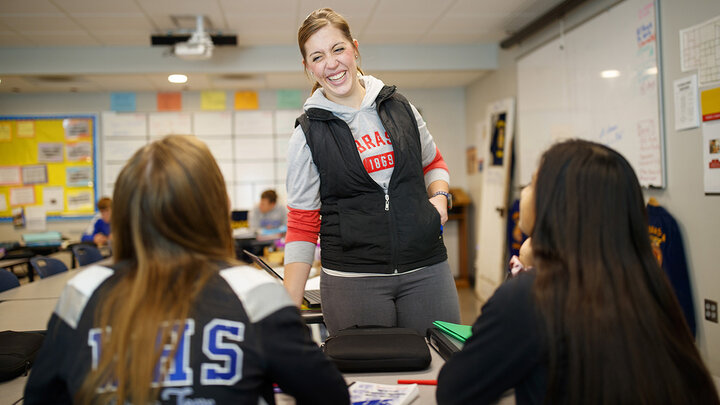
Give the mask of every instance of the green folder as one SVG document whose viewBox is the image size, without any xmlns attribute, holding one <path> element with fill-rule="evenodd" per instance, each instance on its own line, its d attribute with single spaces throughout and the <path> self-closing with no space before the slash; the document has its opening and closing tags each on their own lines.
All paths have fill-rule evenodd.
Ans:
<svg viewBox="0 0 720 405">
<path fill-rule="evenodd" d="M 433 324 L 435 326 L 443 332 L 449 335 L 462 342 L 465 342 L 472 334 L 472 327 L 469 325 L 463 325 L 442 321 L 434 321 Z"/>
</svg>

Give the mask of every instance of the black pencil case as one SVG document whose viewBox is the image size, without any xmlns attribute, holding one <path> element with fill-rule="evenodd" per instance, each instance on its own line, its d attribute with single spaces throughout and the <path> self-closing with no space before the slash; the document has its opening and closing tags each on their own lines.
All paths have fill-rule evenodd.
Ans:
<svg viewBox="0 0 720 405">
<path fill-rule="evenodd" d="M 341 330 L 334 335 L 327 338 L 322 347 L 324 352 L 336 365 L 341 372 L 383 372 L 424 370 L 430 365 L 431 357 L 428 347 L 423 336 L 413 329 L 392 327 L 373 327 L 354 327 Z"/>
</svg>

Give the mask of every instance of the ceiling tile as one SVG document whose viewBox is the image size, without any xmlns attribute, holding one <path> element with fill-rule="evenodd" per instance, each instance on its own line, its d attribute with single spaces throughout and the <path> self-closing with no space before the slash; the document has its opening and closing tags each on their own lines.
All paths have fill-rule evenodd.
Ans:
<svg viewBox="0 0 720 405">
<path fill-rule="evenodd" d="M 82 28 L 69 18 L 62 14 L 37 14 L 35 15 L 18 15 L 14 16 L 0 15 L 0 21 L 10 28 L 20 32 L 39 32 L 65 30 L 81 30 Z"/>
<path fill-rule="evenodd" d="M 32 46 L 36 44 L 33 41 L 21 35 L 14 32 L 6 31 L 0 31 L 0 46 Z"/>
<path fill-rule="evenodd" d="M 142 32 L 113 32 L 91 31 L 91 33 L 102 45 L 123 46 L 150 46 L 150 35 Z"/>
<path fill-rule="evenodd" d="M 126 31 L 128 32 L 140 30 L 150 35 L 154 30 L 153 23 L 142 15 L 126 16 L 91 16 L 85 17 L 73 16 L 74 20 L 83 27 L 91 31 Z"/>
<path fill-rule="evenodd" d="M 71 14 L 86 14 L 91 13 L 91 14 L 134 13 L 138 13 L 142 11 L 134 1 L 122 0 L 52 0 L 61 10 Z"/>
<path fill-rule="evenodd" d="M 11 13 L 55 13 L 59 12 L 58 8 L 48 0 L 2 0 L 0 3 L 0 14 Z"/>
</svg>

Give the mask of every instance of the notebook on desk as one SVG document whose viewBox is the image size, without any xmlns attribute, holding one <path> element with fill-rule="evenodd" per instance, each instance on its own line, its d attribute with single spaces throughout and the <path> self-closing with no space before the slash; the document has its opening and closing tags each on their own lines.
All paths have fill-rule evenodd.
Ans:
<svg viewBox="0 0 720 405">
<path fill-rule="evenodd" d="M 321 307 L 321 303 L 320 290 L 304 290 L 304 302 L 307 307 L 312 308 L 317 308 Z M 284 278 L 271 267 L 260 258 L 247 250 L 242 251 L 247 255 L 260 267 L 271 275 L 281 280 L 281 282 Z"/>
</svg>

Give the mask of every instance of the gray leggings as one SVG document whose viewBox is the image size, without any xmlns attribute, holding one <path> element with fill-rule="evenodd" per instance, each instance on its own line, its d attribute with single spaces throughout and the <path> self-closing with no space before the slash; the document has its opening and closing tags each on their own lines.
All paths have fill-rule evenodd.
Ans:
<svg viewBox="0 0 720 405">
<path fill-rule="evenodd" d="M 357 325 L 397 326 L 415 329 L 424 336 L 427 328 L 431 327 L 433 321 L 438 320 L 460 323 L 460 315 L 457 291 L 447 260 L 416 271 L 392 276 L 342 277 L 329 275 L 323 272 L 320 281 L 323 314 L 326 326 L 330 335 L 335 334 L 338 330 Z"/>
</svg>

